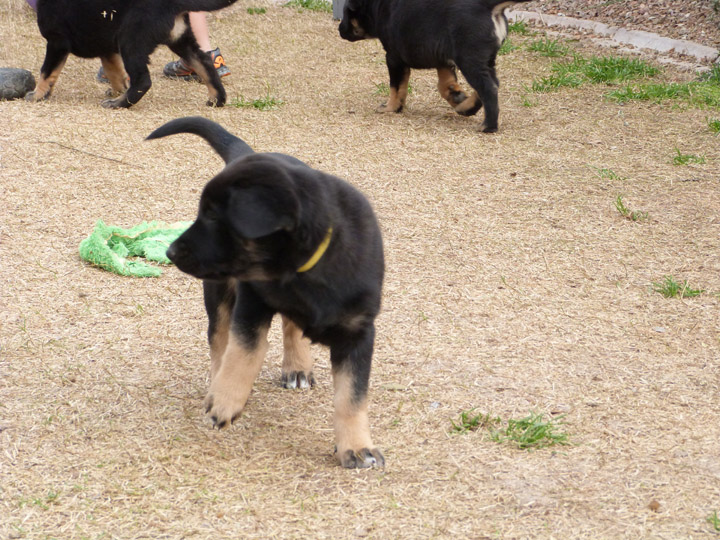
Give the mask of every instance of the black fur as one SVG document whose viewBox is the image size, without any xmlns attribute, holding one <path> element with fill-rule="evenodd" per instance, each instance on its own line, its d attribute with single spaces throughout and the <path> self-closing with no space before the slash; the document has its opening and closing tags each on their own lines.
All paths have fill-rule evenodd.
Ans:
<svg viewBox="0 0 720 540">
<path fill-rule="evenodd" d="M 183 271 L 203 280 L 205 301 L 209 319 L 209 339 L 212 346 L 220 304 L 228 302 L 232 313 L 231 331 L 252 348 L 257 339 L 259 328 L 267 326 L 275 313 L 289 317 L 312 341 L 330 346 L 333 371 L 344 370 L 351 373 L 353 399 L 360 404 L 366 398 L 375 331 L 374 322 L 380 308 L 384 263 L 380 229 L 370 204 L 360 192 L 344 181 L 311 168 L 294 157 L 276 153 L 254 153 L 248 145 L 213 122 L 198 116 L 174 120 L 154 131 L 148 140 L 182 132 L 193 133 L 205 138 L 226 163 L 226 167 L 206 185 L 202 193 L 196 222 L 167 250 L 168 257 Z M 333 230 L 329 247 L 312 270 L 300 273 L 298 269 L 313 255 L 325 237 L 330 226 Z M 379 462 L 383 455 L 375 449 L 375 457 Z M 346 466 L 364 466 L 355 464 L 342 462 Z"/>
<path fill-rule="evenodd" d="M 207 72 L 206 84 L 211 94 L 208 105 L 223 106 L 226 100 L 226 93 L 208 54 L 201 51 L 190 28 L 187 11 L 215 11 L 231 5 L 235 0 L 37 0 L 37 18 L 40 31 L 47 41 L 46 54 L 41 70 L 41 82 L 60 70 L 70 53 L 83 58 L 100 58 L 106 61 L 119 53 L 130 80 L 130 85 L 126 92 L 117 99 L 103 101 L 103 106 L 110 108 L 127 108 L 138 102 L 152 85 L 148 69 L 149 56 L 159 44 L 165 44 L 176 54 L 192 63 L 199 63 Z M 47 88 L 29 94 L 26 99 L 31 101 L 48 98 L 55 81 L 52 77 Z M 184 21 L 183 31 L 172 35 L 178 16 Z M 122 91 L 123 87 L 114 87 L 114 91 Z"/>
<path fill-rule="evenodd" d="M 373 38 L 379 38 L 385 49 L 391 89 L 397 92 L 403 80 L 407 81 L 410 68 L 421 69 L 435 68 L 450 71 L 454 77 L 456 67 L 460 69 L 470 85 L 476 90 L 478 97 L 468 98 L 456 88 L 450 89 L 446 98 L 456 111 L 467 116 L 474 114 L 484 105 L 485 111 L 484 132 L 497 132 L 499 111 L 497 94 L 499 83 L 495 69 L 496 55 L 508 30 L 503 8 L 526 0 L 347 0 L 339 30 L 341 37 L 350 41 Z M 402 108 L 404 97 L 390 109 L 398 113 Z M 501 30 L 499 36 L 496 27 Z"/>
</svg>

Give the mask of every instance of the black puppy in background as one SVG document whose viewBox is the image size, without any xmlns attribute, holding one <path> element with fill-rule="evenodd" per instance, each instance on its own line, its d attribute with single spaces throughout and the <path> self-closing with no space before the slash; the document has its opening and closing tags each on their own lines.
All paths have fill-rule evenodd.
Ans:
<svg viewBox="0 0 720 540">
<path fill-rule="evenodd" d="M 504 13 L 505 8 L 525 0 L 347 0 L 339 30 L 341 37 L 350 41 L 373 38 L 379 38 L 385 49 L 390 81 L 390 97 L 387 103 L 379 108 L 377 112 L 401 112 L 406 100 L 410 69 L 437 69 L 439 94 L 461 115 L 470 116 L 475 114 L 485 105 L 484 132 L 496 132 L 498 128 L 498 80 L 495 67 L 497 53 L 507 34 L 507 20 Z M 457 83 L 456 67 L 460 70 L 475 91 L 472 96 L 466 96 Z"/>
<path fill-rule="evenodd" d="M 203 280 L 205 304 L 209 319 L 208 333 L 211 355 L 211 383 L 204 405 L 218 429 L 232 423 L 241 413 L 268 348 L 267 335 L 274 313 L 282 314 L 284 345 L 282 380 L 285 388 L 310 387 L 314 381 L 308 339 L 329 346 L 334 386 L 334 421 L 337 455 L 343 467 L 360 468 L 384 465 L 384 457 L 371 441 L 367 409 L 367 395 L 375 332 L 374 320 L 380 309 L 384 262 L 380 229 L 368 200 L 347 182 L 313 169 L 293 157 L 275 153 L 254 153 L 248 145 L 213 122 L 198 116 L 173 120 L 148 135 L 149 140 L 183 132 L 202 136 L 226 162 L 224 170 L 209 182 L 202 192 L 196 222 L 168 248 L 167 255 L 179 269 Z"/>
<path fill-rule="evenodd" d="M 102 105 L 107 108 L 127 108 L 138 102 L 152 86 L 148 69 L 149 57 L 159 44 L 165 44 L 176 54 L 185 60 L 201 77 L 207 86 L 209 94 L 208 105 L 222 107 L 226 100 L 226 93 L 209 55 L 201 51 L 190 27 L 187 13 L 191 11 L 215 11 L 231 5 L 236 0 L 37 0 L 37 18 L 40 31 L 47 41 L 46 52 L 38 83 L 34 91 L 26 95 L 27 101 L 38 101 L 48 98 L 70 53 L 83 58 L 100 58 L 113 92 L 122 94 L 119 98 L 103 100 Z M 129 89 L 126 82 L 126 69 L 130 79 Z"/>
</svg>

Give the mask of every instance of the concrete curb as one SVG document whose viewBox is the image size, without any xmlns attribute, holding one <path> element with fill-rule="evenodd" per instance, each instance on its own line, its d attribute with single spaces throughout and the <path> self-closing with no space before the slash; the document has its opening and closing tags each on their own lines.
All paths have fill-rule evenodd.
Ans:
<svg viewBox="0 0 720 540">
<path fill-rule="evenodd" d="M 720 50 L 689 41 L 667 38 L 649 32 L 624 29 L 598 22 L 570 17 L 543 14 L 535 12 L 523 11 L 507 11 L 508 20 L 536 21 L 546 26 L 558 26 L 564 28 L 587 30 L 595 34 L 606 37 L 620 44 L 631 45 L 638 48 L 648 49 L 663 53 L 673 52 L 694 57 L 699 61 L 720 63 Z"/>
</svg>

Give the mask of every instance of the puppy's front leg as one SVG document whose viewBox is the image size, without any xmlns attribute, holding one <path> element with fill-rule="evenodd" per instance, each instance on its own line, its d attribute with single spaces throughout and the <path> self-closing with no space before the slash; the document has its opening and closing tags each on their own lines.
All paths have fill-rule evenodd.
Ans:
<svg viewBox="0 0 720 540">
<path fill-rule="evenodd" d="M 39 82 L 34 90 L 25 95 L 25 101 L 35 102 L 46 99 L 49 97 L 69 55 L 69 51 L 65 49 L 58 47 L 48 42 L 46 46 L 46 55 L 41 69 Z"/>
<path fill-rule="evenodd" d="M 384 467 L 385 461 L 382 452 L 372 444 L 367 410 L 368 404 L 367 394 L 373 346 L 374 329 L 372 326 L 348 346 L 344 344 L 331 347 L 332 372 L 335 392 L 334 399 L 334 425 L 336 440 L 336 454 L 342 466 L 346 468 L 368 468 L 373 466 Z"/>
<path fill-rule="evenodd" d="M 407 95 L 410 70 L 402 61 L 386 54 L 386 60 L 388 68 L 390 80 L 390 95 L 387 102 L 376 109 L 377 112 L 393 112 L 397 113 L 401 112 L 404 106 Z"/>
<path fill-rule="evenodd" d="M 213 425 L 221 429 L 230 424 L 239 417 L 251 391 L 253 383 L 260 371 L 262 363 L 269 346 L 267 339 L 269 321 L 252 331 L 246 327 L 238 331 L 235 327 L 230 329 L 226 348 L 223 354 L 216 372 L 212 378 L 208 394 L 205 399 L 205 406 L 213 421 Z"/>
<path fill-rule="evenodd" d="M 313 374 L 313 361 L 310 352 L 310 340 L 303 336 L 302 330 L 288 318 L 282 315 L 283 335 L 283 341 L 284 351 L 281 380 L 284 388 L 292 389 L 297 388 L 309 388 L 315 384 L 315 380 Z"/>
</svg>

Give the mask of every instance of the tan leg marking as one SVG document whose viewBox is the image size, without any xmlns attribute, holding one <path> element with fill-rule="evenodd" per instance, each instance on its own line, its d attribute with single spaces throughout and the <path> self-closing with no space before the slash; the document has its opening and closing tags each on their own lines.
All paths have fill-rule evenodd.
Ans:
<svg viewBox="0 0 720 540">
<path fill-rule="evenodd" d="M 387 102 L 376 109 L 376 112 L 382 113 L 391 112 L 396 113 L 402 111 L 407 97 L 410 73 L 410 69 L 407 69 L 404 74 L 404 77 L 397 89 L 390 87 L 390 95 Z"/>
<path fill-rule="evenodd" d="M 109 56 L 101 58 L 101 62 L 113 92 L 117 94 L 122 93 L 128 89 L 127 80 L 127 74 L 125 71 L 121 56 L 118 54 L 113 54 Z"/>
<path fill-rule="evenodd" d="M 361 401 L 356 401 L 354 397 L 353 378 L 345 369 L 333 369 L 334 395 L 334 426 L 338 459 L 344 467 L 353 468 L 357 467 L 363 468 L 375 465 L 384 466 L 384 459 L 381 452 L 373 446 L 370 434 L 369 422 L 367 408 L 367 397 L 363 397 Z"/>
<path fill-rule="evenodd" d="M 206 86 L 208 90 L 209 101 L 216 102 L 218 97 L 218 93 L 217 91 L 210 81 L 209 75 L 203 64 L 195 59 L 187 60 L 187 62 L 192 68 L 201 78 L 203 82 Z"/>
<path fill-rule="evenodd" d="M 49 97 L 58 78 L 67 60 L 67 55 L 55 69 L 46 77 L 41 76 L 34 91 L 27 94 L 24 98 L 28 101 L 36 102 L 45 99 Z"/>
<path fill-rule="evenodd" d="M 456 73 L 452 70 L 448 68 L 437 68 L 438 78 L 438 90 L 442 97 L 454 108 L 459 104 L 457 103 L 464 101 L 467 97 L 458 83 Z"/>
<path fill-rule="evenodd" d="M 459 104 L 454 106 L 454 110 L 460 114 L 463 114 L 477 107 L 481 102 L 480 98 L 476 91 L 472 91 L 474 92 L 463 101 Z M 473 114 L 477 112 L 476 110 Z"/>
<path fill-rule="evenodd" d="M 220 361 L 220 365 L 211 382 L 209 391 L 205 400 L 206 410 L 211 416 L 215 425 L 220 428 L 232 423 L 240 414 L 250 394 L 254 382 L 261 369 L 262 363 L 269 346 L 267 339 L 268 327 L 258 330 L 257 344 L 252 349 L 242 342 L 241 338 L 230 331 L 228 336 L 227 345 Z"/>
<path fill-rule="evenodd" d="M 282 369 L 282 381 L 285 388 L 307 388 L 314 384 L 314 379 L 312 374 L 313 368 L 313 360 L 310 353 L 310 340 L 304 336 L 302 330 L 288 318 L 282 315 L 283 339 L 283 345 L 284 349 Z"/>
<path fill-rule="evenodd" d="M 214 379 L 218 372 L 222 363 L 222 357 L 227 348 L 229 340 L 229 334 L 231 315 L 229 307 L 226 303 L 218 305 L 217 316 L 217 322 L 214 333 L 210 340 L 210 352 L 211 360 L 210 381 Z"/>
</svg>

